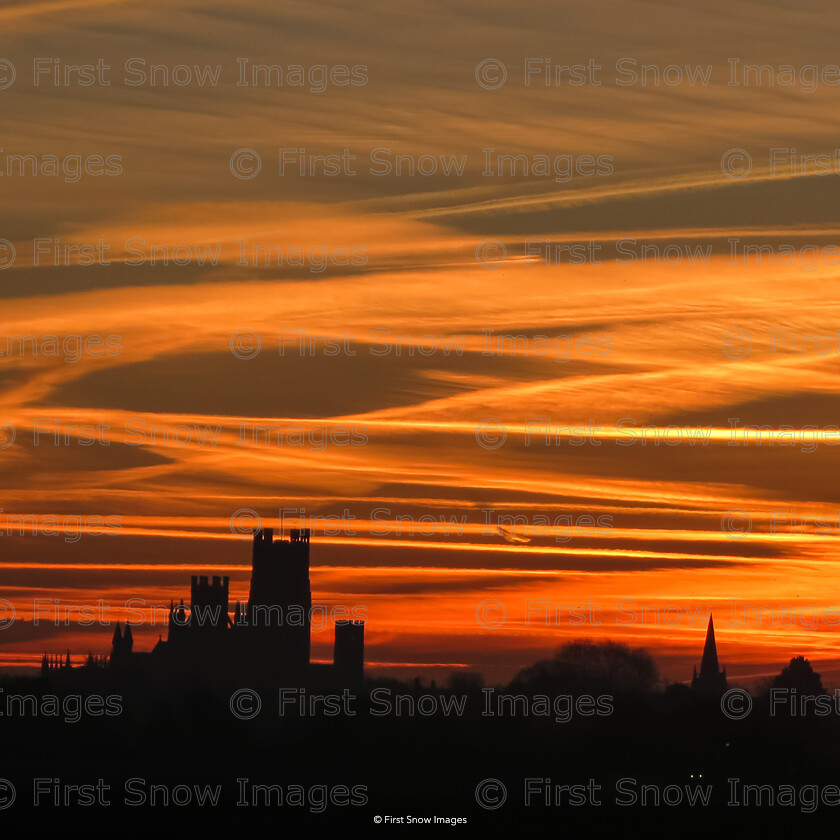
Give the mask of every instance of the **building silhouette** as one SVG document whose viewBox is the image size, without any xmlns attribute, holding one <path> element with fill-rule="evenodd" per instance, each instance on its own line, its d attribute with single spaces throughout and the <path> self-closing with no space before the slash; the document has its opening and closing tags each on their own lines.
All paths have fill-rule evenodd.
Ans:
<svg viewBox="0 0 840 840">
<path fill-rule="evenodd" d="M 115 627 L 110 658 L 89 656 L 85 665 L 71 670 L 69 651 L 66 660 L 44 654 L 41 672 L 54 678 L 86 668 L 125 677 L 139 677 L 151 681 L 173 673 L 199 683 L 246 679 L 267 682 L 345 686 L 359 685 L 364 677 L 364 621 L 336 621 L 333 664 L 311 662 L 310 653 L 312 599 L 309 572 L 310 529 L 291 530 L 289 540 L 275 539 L 273 529 L 260 529 L 253 535 L 251 584 L 247 603 L 235 602 L 232 616 L 229 594 L 229 577 L 192 575 L 189 602 L 170 603 L 167 640 L 160 638 L 151 652 L 134 652 L 131 625 Z"/>
<path fill-rule="evenodd" d="M 704 696 L 721 696 L 727 689 L 727 681 L 725 667 L 720 671 L 716 645 L 713 622 L 713 618 L 710 614 L 705 641 L 704 649 L 699 674 L 695 665 L 692 682 L 692 690 Z"/>
</svg>

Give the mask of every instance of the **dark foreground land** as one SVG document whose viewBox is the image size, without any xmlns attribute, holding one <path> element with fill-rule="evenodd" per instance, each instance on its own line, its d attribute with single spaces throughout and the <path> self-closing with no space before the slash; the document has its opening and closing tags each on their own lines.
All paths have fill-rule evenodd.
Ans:
<svg viewBox="0 0 840 840">
<path fill-rule="evenodd" d="M 818 714 L 813 703 L 781 704 L 771 713 L 770 698 L 753 698 L 753 709 L 740 720 L 723 714 L 718 698 L 698 698 L 682 685 L 663 691 L 604 693 L 599 686 L 551 692 L 532 686 L 493 691 L 471 681 L 442 688 L 394 682 L 371 682 L 318 699 L 318 691 L 263 686 L 169 684 L 164 691 L 103 678 L 98 685 L 62 686 L 47 678 L 6 680 L 3 684 L 0 724 L 3 752 L 3 784 L 2 818 L 36 820 L 41 825 L 68 823 L 80 817 L 107 829 L 155 824 L 219 830 L 230 819 L 235 826 L 270 826 L 277 835 L 304 827 L 392 837 L 407 829 L 407 817 L 433 820 L 425 829 L 495 836 L 537 830 L 555 836 L 639 827 L 652 836 L 694 836 L 717 827 L 723 837 L 740 828 L 777 835 L 783 825 L 816 826 L 840 811 L 840 717 L 827 703 Z"/>
</svg>

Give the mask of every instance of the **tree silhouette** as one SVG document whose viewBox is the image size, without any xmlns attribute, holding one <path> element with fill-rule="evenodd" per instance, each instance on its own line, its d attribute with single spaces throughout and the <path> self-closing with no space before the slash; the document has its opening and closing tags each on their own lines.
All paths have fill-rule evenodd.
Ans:
<svg viewBox="0 0 840 840">
<path fill-rule="evenodd" d="M 626 644 L 608 640 L 599 643 L 586 639 L 561 646 L 552 659 L 542 660 L 520 671 L 509 686 L 510 690 L 538 692 L 555 691 L 587 692 L 600 691 L 618 694 L 633 693 L 645 693 L 650 691 L 658 684 L 658 669 L 651 655 L 644 649 L 630 649 Z"/>
<path fill-rule="evenodd" d="M 826 693 L 821 681 L 820 674 L 814 671 L 809 661 L 803 655 L 791 659 L 789 665 L 785 667 L 773 682 L 773 688 L 794 689 L 803 696 L 811 696 L 822 695 Z"/>
<path fill-rule="evenodd" d="M 460 694 L 479 694 L 484 684 L 484 679 L 482 673 L 472 672 L 452 672 L 447 681 L 449 689 Z"/>
</svg>

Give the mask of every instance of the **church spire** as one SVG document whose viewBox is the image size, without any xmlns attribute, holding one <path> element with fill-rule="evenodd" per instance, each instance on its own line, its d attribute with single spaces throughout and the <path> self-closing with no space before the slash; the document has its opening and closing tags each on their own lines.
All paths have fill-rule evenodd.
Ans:
<svg viewBox="0 0 840 840">
<path fill-rule="evenodd" d="M 699 673 L 695 666 L 692 682 L 692 689 L 701 694 L 711 696 L 719 696 L 727 690 L 727 682 L 725 668 L 722 672 L 719 666 L 714 629 L 713 619 L 710 613 L 709 622 L 707 628 L 704 648 Z"/>
<path fill-rule="evenodd" d="M 717 676 L 719 672 L 719 666 L 712 615 L 710 614 L 709 622 L 707 629 L 703 655 L 700 668 L 700 674 L 703 675 Z"/>
</svg>

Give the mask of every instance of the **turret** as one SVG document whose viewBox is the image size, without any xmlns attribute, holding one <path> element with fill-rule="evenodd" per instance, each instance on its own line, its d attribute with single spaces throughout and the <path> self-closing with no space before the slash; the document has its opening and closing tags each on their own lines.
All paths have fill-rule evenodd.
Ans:
<svg viewBox="0 0 840 840">
<path fill-rule="evenodd" d="M 110 657 L 110 661 L 112 665 L 118 665 L 125 664 L 131 655 L 133 646 L 133 638 L 130 626 L 126 625 L 124 633 L 121 631 L 119 622 L 118 621 L 112 639 L 112 649 Z"/>
<path fill-rule="evenodd" d="M 249 637 L 249 647 L 272 666 L 276 665 L 298 671 L 308 667 L 310 658 L 311 589 L 309 574 L 310 529 L 293 529 L 288 540 L 273 541 L 273 529 L 261 529 L 254 534 L 250 591 L 245 616 Z"/>
<path fill-rule="evenodd" d="M 334 669 L 338 680 L 345 686 L 356 686 L 362 682 L 364 673 L 364 621 L 336 621 L 335 628 L 334 661 Z"/>
<path fill-rule="evenodd" d="M 228 611 L 229 607 L 229 577 L 212 576 L 212 582 L 205 576 L 192 576 L 190 620 L 189 624 L 191 632 L 211 633 L 227 630 L 229 623 Z"/>
</svg>

